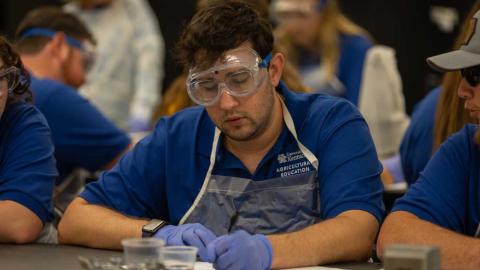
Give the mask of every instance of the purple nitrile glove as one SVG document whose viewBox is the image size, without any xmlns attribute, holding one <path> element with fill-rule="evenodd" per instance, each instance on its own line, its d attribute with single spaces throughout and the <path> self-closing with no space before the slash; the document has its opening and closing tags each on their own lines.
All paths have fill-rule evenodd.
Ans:
<svg viewBox="0 0 480 270">
<path fill-rule="evenodd" d="M 272 261 L 272 249 L 271 244 L 265 235 L 259 234 L 251 235 L 245 231 L 239 230 L 231 234 L 218 237 L 207 246 L 207 261 L 213 263 L 215 269 L 219 270 L 223 270 L 227 269 L 232 270 L 266 270 L 270 269 Z"/>
<path fill-rule="evenodd" d="M 130 132 L 143 132 L 151 130 L 151 128 L 149 122 L 143 119 L 137 118 L 130 118 L 128 121 L 128 127 Z"/>
<path fill-rule="evenodd" d="M 401 158 L 400 154 L 397 154 L 394 156 L 386 159 L 382 161 L 383 165 L 388 169 L 393 177 L 393 183 L 396 183 L 405 182 L 405 178 L 403 172 Z"/>
<path fill-rule="evenodd" d="M 213 241 L 217 237 L 210 230 L 201 224 L 197 223 L 190 224 L 185 224 L 176 226 L 172 225 L 168 225 L 160 229 L 154 236 L 155 238 L 159 238 L 165 241 L 166 246 L 177 245 L 183 245 L 194 246 L 198 248 L 198 253 L 200 257 L 203 261 L 207 261 L 206 252 L 206 248 L 209 243 Z"/>
</svg>

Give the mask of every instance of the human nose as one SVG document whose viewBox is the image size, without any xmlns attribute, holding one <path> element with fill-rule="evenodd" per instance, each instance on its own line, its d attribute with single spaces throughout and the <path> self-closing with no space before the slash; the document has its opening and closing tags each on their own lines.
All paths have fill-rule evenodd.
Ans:
<svg viewBox="0 0 480 270">
<path fill-rule="evenodd" d="M 235 97 L 230 94 L 228 90 L 228 86 L 224 83 L 222 83 L 218 85 L 220 93 L 219 102 L 220 108 L 224 110 L 228 110 L 233 108 L 237 106 L 238 104 L 238 102 Z"/>
<path fill-rule="evenodd" d="M 473 94 L 474 87 L 470 86 L 464 78 L 462 78 L 462 80 L 458 88 L 458 91 L 457 91 L 459 98 L 464 99 L 468 99 L 472 98 Z"/>
</svg>

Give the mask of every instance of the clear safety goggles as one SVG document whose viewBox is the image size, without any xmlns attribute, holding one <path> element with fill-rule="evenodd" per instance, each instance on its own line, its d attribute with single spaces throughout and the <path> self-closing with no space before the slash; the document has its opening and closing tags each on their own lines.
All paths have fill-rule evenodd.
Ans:
<svg viewBox="0 0 480 270">
<path fill-rule="evenodd" d="M 6 89 L 9 93 L 10 92 L 14 90 L 18 84 L 20 80 L 20 71 L 17 67 L 11 66 L 11 67 L 0 69 L 0 90 L 2 91 L 6 90 L 3 88 L 6 84 L 7 89 Z"/>
<path fill-rule="evenodd" d="M 205 70 L 200 70 L 196 66 L 190 70 L 186 83 L 189 96 L 194 102 L 200 105 L 207 106 L 213 105 L 217 102 L 223 91 L 225 91 L 230 95 L 236 97 L 245 97 L 253 94 L 263 82 L 266 76 L 266 72 L 261 72 L 263 68 L 267 68 L 272 56 L 271 52 L 262 60 L 260 56 L 253 50 L 248 48 L 241 48 L 230 52 L 222 57 L 213 67 Z"/>
<path fill-rule="evenodd" d="M 96 56 L 95 53 L 95 46 L 91 43 L 87 41 L 82 43 L 82 47 L 84 47 L 80 50 L 81 52 L 82 62 L 84 70 L 88 72 L 93 66 L 95 63 Z"/>
<path fill-rule="evenodd" d="M 66 42 L 71 46 L 80 50 L 82 59 L 82 64 L 85 71 L 89 71 L 93 65 L 95 61 L 95 45 L 88 41 L 82 42 L 71 36 L 65 35 Z M 38 36 L 48 37 L 52 38 L 57 32 L 53 30 L 46 28 L 30 28 L 23 32 L 21 36 L 23 38 L 33 37 Z"/>
</svg>

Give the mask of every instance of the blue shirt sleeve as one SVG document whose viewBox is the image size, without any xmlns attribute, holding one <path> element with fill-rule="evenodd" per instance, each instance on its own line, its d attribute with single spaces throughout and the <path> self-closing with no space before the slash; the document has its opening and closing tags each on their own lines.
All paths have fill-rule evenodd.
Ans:
<svg viewBox="0 0 480 270">
<path fill-rule="evenodd" d="M 24 104 L 9 106 L 4 114 L 0 123 L 1 134 L 0 151 L 1 158 L 0 173 L 0 200 L 10 200 L 21 204 L 29 209 L 37 215 L 43 223 L 51 221 L 53 218 L 52 193 L 57 172 L 55 166 L 55 161 L 53 156 L 54 150 L 51 140 L 50 131 L 45 119 L 33 106 Z"/>
<path fill-rule="evenodd" d="M 349 102 L 340 99 L 327 113 L 326 122 L 320 126 L 320 147 L 317 151 L 319 159 L 320 198 L 323 218 L 330 218 L 349 210 L 362 210 L 370 213 L 381 223 L 384 213 L 384 209 L 382 197 L 383 187 L 379 176 L 382 170 L 382 166 L 378 159 L 375 148 L 366 123 L 355 107 Z"/>
<path fill-rule="evenodd" d="M 103 205 L 114 209 L 126 215 L 138 217 L 155 217 L 169 220 L 166 196 L 165 193 L 165 175 L 166 127 L 163 117 L 157 125 L 154 133 L 146 137 L 137 144 L 133 150 L 124 155 L 115 167 L 111 170 L 103 174 L 99 180 L 88 184 L 80 196 L 91 204 Z"/>
<path fill-rule="evenodd" d="M 41 105 L 40 109 L 45 116 L 49 124 L 52 131 L 52 137 L 55 148 L 55 156 L 59 163 L 59 167 L 65 166 L 76 167 L 80 167 L 91 171 L 95 171 L 107 164 L 124 151 L 130 142 L 129 137 L 101 114 L 98 110 L 85 99 L 72 89 L 66 86 L 57 86 L 56 90 L 48 96 Z"/>
<path fill-rule="evenodd" d="M 429 93 L 416 107 L 412 116 L 410 124 L 402 140 L 400 148 L 401 163 L 406 182 L 411 185 L 416 181 L 428 162 L 432 156 L 433 146 L 433 133 L 437 103 L 441 90 L 440 88 L 436 88 Z"/>
<path fill-rule="evenodd" d="M 406 195 L 397 201 L 392 211 L 407 211 L 417 216 L 422 219 L 446 228 L 462 233 L 465 229 L 465 225 L 467 209 L 467 194 L 470 166 L 471 155 L 472 151 L 478 151 L 472 141 L 474 129 L 473 126 L 468 126 L 445 141 L 433 157 L 428 163 L 417 182 L 411 186 Z M 473 169 L 478 170 L 478 166 Z"/>
<path fill-rule="evenodd" d="M 372 44 L 366 37 L 355 35 L 340 35 L 341 47 L 341 52 L 338 67 L 338 79 L 342 82 L 346 89 L 345 98 L 354 104 L 358 105 L 359 94 L 363 72 L 364 63 L 367 51 L 371 48 Z"/>
</svg>

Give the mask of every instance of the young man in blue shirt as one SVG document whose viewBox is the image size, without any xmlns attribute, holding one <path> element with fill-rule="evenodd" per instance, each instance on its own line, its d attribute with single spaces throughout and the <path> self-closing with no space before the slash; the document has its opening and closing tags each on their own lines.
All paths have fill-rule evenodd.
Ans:
<svg viewBox="0 0 480 270">
<path fill-rule="evenodd" d="M 383 215 L 382 186 L 379 177 L 381 169 L 366 123 L 352 104 L 342 99 L 318 94 L 312 95 L 292 93 L 280 80 L 285 56 L 273 50 L 272 26 L 247 4 L 237 1 L 219 1 L 210 7 L 200 10 L 185 29 L 177 48 L 179 58 L 189 70 L 187 85 L 189 96 L 200 106 L 184 110 L 171 117 L 161 119 L 152 135 L 144 139 L 110 171 L 103 175 L 97 183 L 93 183 L 69 206 L 59 227 L 60 242 L 106 248 L 120 248 L 120 240 L 127 237 L 154 236 L 165 240 L 167 245 L 193 245 L 198 247 L 200 258 L 213 263 L 216 269 L 265 269 L 324 264 L 342 261 L 363 260 L 369 257 L 372 244 Z"/>
<path fill-rule="evenodd" d="M 390 244 L 399 243 L 431 245 L 438 246 L 441 251 L 442 269 L 480 269 L 480 260 L 478 255 L 480 251 L 480 242 L 477 238 L 480 234 L 480 191 L 479 187 L 480 171 L 480 154 L 479 150 L 480 138 L 478 126 L 468 124 L 460 131 L 446 140 L 428 163 L 416 182 L 411 187 L 404 197 L 397 201 L 390 215 L 386 218 L 380 233 L 377 248 L 378 254 L 382 255 L 384 247 Z M 463 46 L 458 50 L 432 57 L 426 60 L 432 67 L 441 71 L 461 71 L 463 77 L 458 89 L 458 96 L 465 101 L 465 108 L 473 119 L 480 122 L 480 12 L 477 12 L 471 22 L 469 34 Z"/>
<path fill-rule="evenodd" d="M 52 131 L 52 137 L 55 148 L 55 155 L 60 176 L 56 182 L 57 186 L 62 184 L 76 169 L 81 168 L 92 172 L 112 167 L 121 154 L 127 149 L 130 142 L 129 137 L 108 120 L 92 105 L 75 90 L 84 83 L 86 71 L 93 60 L 93 47 L 94 39 L 82 22 L 73 15 L 54 7 L 45 7 L 30 11 L 21 22 L 16 32 L 16 46 L 26 67 L 32 74 L 32 89 L 35 105 L 45 116 Z"/>
<path fill-rule="evenodd" d="M 0 243 L 16 243 L 21 244 L 35 241 L 50 243 L 56 242 L 56 232 L 50 223 L 53 219 L 52 204 L 52 192 L 55 179 L 58 175 L 55 167 L 54 150 L 51 140 L 50 131 L 44 117 L 31 103 L 31 93 L 29 89 L 29 77 L 20 60 L 19 56 L 13 51 L 11 46 L 4 38 L 0 36 L 0 161 Z"/>
</svg>

